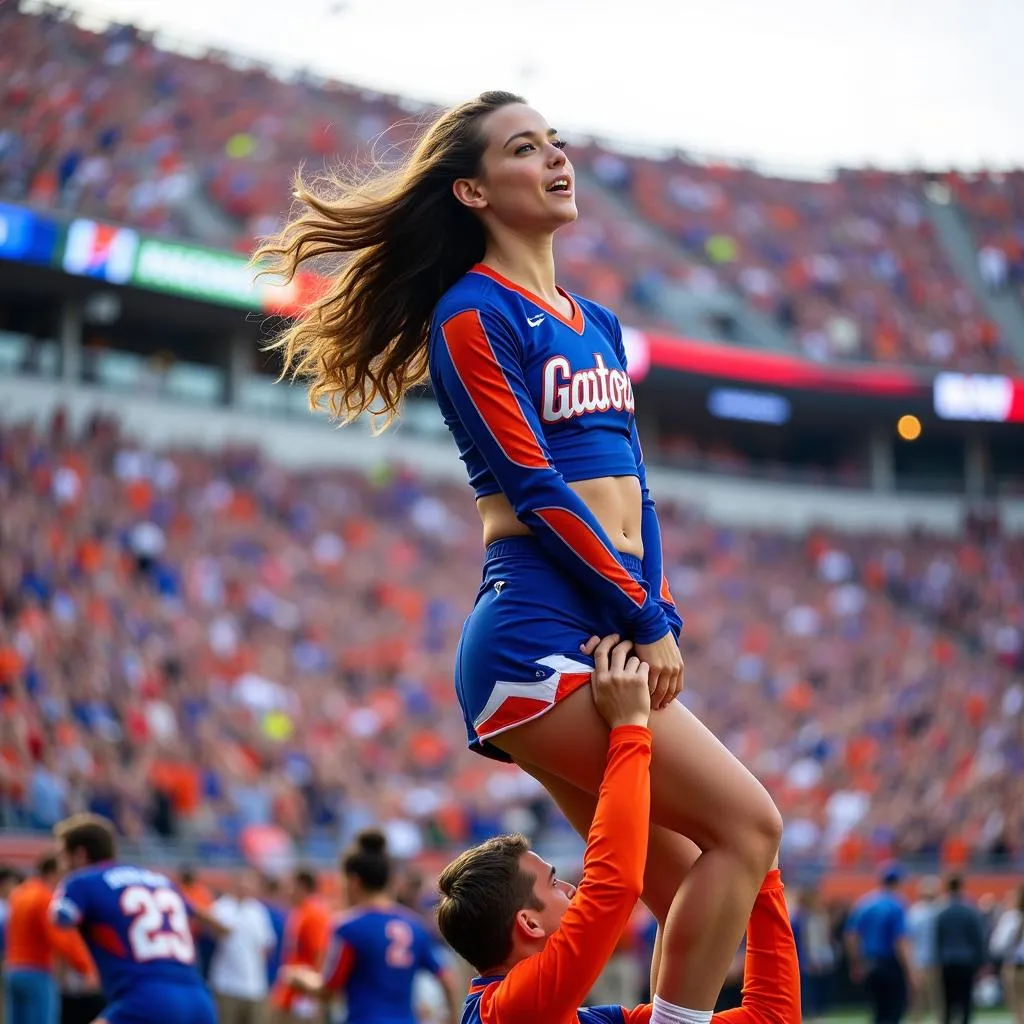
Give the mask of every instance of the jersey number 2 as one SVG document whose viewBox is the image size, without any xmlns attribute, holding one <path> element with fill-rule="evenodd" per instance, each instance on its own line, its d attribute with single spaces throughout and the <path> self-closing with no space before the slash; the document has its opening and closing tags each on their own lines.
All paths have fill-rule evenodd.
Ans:
<svg viewBox="0 0 1024 1024">
<path fill-rule="evenodd" d="M 123 912 L 133 919 L 127 931 L 132 954 L 137 963 L 155 960 L 172 960 L 191 965 L 195 960 L 195 948 L 184 903 L 178 892 L 168 888 L 149 889 L 142 886 L 131 886 L 124 890 L 119 901 Z"/>
<path fill-rule="evenodd" d="M 385 935 L 388 941 L 385 954 L 385 960 L 388 967 L 406 969 L 412 966 L 414 962 L 413 949 L 414 935 L 411 927 L 404 921 L 392 919 L 385 925 Z"/>
</svg>

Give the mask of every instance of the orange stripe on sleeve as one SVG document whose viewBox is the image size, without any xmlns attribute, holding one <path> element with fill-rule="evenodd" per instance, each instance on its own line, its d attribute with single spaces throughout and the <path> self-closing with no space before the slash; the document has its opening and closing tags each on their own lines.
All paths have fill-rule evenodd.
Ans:
<svg viewBox="0 0 1024 1024">
<path fill-rule="evenodd" d="M 338 944 L 338 948 L 329 951 L 324 971 L 323 987 L 329 991 L 338 992 L 345 988 L 355 965 L 355 954 L 353 948 L 338 937 L 334 941 Z"/>
<path fill-rule="evenodd" d="M 536 514 L 575 552 L 598 573 L 613 583 L 630 598 L 639 609 L 647 602 L 647 592 L 627 571 L 583 520 L 569 510 L 553 507 L 537 509 Z"/>
<path fill-rule="evenodd" d="M 453 367 L 478 413 L 507 458 L 516 465 L 526 468 L 549 468 L 549 463 L 513 392 L 487 335 L 479 311 L 468 310 L 457 314 L 443 324 L 441 330 Z"/>
</svg>

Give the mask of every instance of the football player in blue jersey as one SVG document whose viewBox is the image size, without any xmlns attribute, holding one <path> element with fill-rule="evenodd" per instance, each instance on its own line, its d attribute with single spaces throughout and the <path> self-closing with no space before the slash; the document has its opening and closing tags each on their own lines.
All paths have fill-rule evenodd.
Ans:
<svg viewBox="0 0 1024 1024">
<path fill-rule="evenodd" d="M 60 926 L 79 929 L 97 966 L 107 1004 L 97 1024 L 217 1024 L 213 1001 L 196 967 L 196 951 L 189 918 L 194 916 L 217 932 L 224 933 L 219 924 L 203 912 L 189 906 L 174 883 L 163 873 L 116 861 L 115 830 L 109 821 L 93 814 L 77 814 L 59 823 L 54 830 L 68 874 L 55 892 L 51 906 L 52 919 Z"/>
<path fill-rule="evenodd" d="M 310 381 L 310 405 L 324 403 L 343 421 L 371 412 L 394 419 L 409 388 L 429 381 L 470 476 L 486 548 L 483 581 L 456 654 L 455 681 L 472 750 L 515 763 L 541 781 L 582 836 L 593 820 L 608 744 L 608 730 L 587 694 L 593 670 L 590 637 L 619 634 L 648 668 L 654 713 L 650 839 L 643 897 L 661 925 L 659 992 L 691 1015 L 693 1024 L 706 1024 L 781 838 L 781 817 L 762 785 L 678 700 L 684 668 L 678 644 L 681 621 L 664 574 L 661 534 L 641 448 L 625 336 L 613 311 L 558 287 L 553 244 L 556 232 L 577 219 L 576 176 L 560 134 L 518 95 L 489 91 L 442 114 L 424 133 L 405 162 L 366 181 L 334 177 L 313 187 L 298 178 L 296 196 L 302 208 L 255 256 L 288 279 L 309 259 L 345 257 L 342 269 L 300 318 L 272 345 L 283 353 L 285 372 Z"/>
<path fill-rule="evenodd" d="M 343 884 L 349 909 L 332 924 L 330 941 L 321 974 L 306 968 L 285 968 L 286 980 L 298 989 L 327 1000 L 338 994 L 345 996 L 348 1024 L 416 1024 L 417 1016 L 413 1003 L 414 981 L 417 972 L 426 970 L 438 977 L 444 986 L 452 1021 L 458 1020 L 463 1002 L 450 973 L 437 958 L 432 937 L 418 915 L 393 901 L 389 893 L 392 871 L 384 834 L 372 829 L 361 832 L 342 859 Z"/>
</svg>

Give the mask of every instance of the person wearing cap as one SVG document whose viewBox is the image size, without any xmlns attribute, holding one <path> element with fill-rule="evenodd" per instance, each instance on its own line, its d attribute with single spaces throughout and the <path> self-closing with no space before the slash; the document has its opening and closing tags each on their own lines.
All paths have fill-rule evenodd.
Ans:
<svg viewBox="0 0 1024 1024">
<path fill-rule="evenodd" d="M 906 1012 L 910 990 L 914 980 L 905 904 L 899 893 L 903 872 L 897 864 L 888 864 L 881 872 L 880 887 L 861 898 L 854 907 L 845 927 L 845 939 L 853 980 L 863 982 L 871 1005 L 874 1024 L 899 1024 Z"/>
</svg>

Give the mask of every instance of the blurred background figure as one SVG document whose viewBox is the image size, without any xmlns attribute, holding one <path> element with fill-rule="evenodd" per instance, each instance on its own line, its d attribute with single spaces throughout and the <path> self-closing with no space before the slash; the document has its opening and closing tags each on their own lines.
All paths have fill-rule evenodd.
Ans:
<svg viewBox="0 0 1024 1024">
<path fill-rule="evenodd" d="M 200 880 L 194 867 L 190 865 L 184 865 L 179 869 L 178 880 L 179 889 L 189 905 L 203 911 L 209 910 L 214 900 L 214 895 L 210 887 Z M 216 945 L 215 938 L 203 924 L 193 918 L 190 922 L 190 926 L 195 944 L 198 970 L 205 981 L 208 977 L 210 965 Z"/>
<path fill-rule="evenodd" d="M 419 973 L 429 972 L 443 985 L 448 1018 L 452 1024 L 461 1019 L 465 990 L 455 985 L 455 977 L 435 954 L 436 942 L 418 914 L 395 902 L 391 891 L 393 867 L 384 833 L 372 828 L 358 833 L 341 858 L 342 887 L 346 910 L 332 921 L 330 935 L 321 971 L 293 965 L 281 970 L 281 981 L 328 1004 L 343 1000 L 348 1024 L 415 1024 L 420 1015 L 416 1003 L 416 980 Z"/>
<path fill-rule="evenodd" d="M 588 1003 L 594 1005 L 635 1005 L 637 992 L 641 989 L 641 975 L 643 968 L 638 962 L 636 951 L 638 937 L 635 929 L 631 927 L 624 930 L 619 943 L 588 997 Z M 648 963 L 646 969 L 649 973 L 650 967 Z"/>
<path fill-rule="evenodd" d="M 56 854 L 46 854 L 37 861 L 35 874 L 15 887 L 9 897 L 4 985 L 6 1024 L 58 1024 L 60 1005 L 59 995 L 53 971 L 62 958 L 75 972 L 89 980 L 83 987 L 96 988 L 95 967 L 79 932 L 58 930 L 52 923 L 49 911 L 51 899 L 61 875 Z"/>
<path fill-rule="evenodd" d="M 228 932 L 217 941 L 209 969 L 209 984 L 217 1002 L 220 1024 L 264 1024 L 268 991 L 267 963 L 277 941 L 269 913 L 258 897 L 260 881 L 251 869 L 243 869 L 230 874 L 230 889 L 215 900 L 210 908 L 211 914 Z"/>
<path fill-rule="evenodd" d="M 791 919 L 796 940 L 801 976 L 801 986 L 804 1020 L 811 1024 L 820 1021 L 827 1009 L 829 1001 L 829 991 L 836 960 L 832 939 L 830 916 L 822 904 L 818 887 L 812 885 L 799 889 Z"/>
<path fill-rule="evenodd" d="M 906 1013 L 912 961 L 907 934 L 906 909 L 899 893 L 904 871 L 893 863 L 882 870 L 879 888 L 863 897 L 854 907 L 846 923 L 845 932 L 851 975 L 855 981 L 863 981 L 869 1000 L 874 1024 L 899 1024 Z"/>
<path fill-rule="evenodd" d="M 417 914 L 424 913 L 424 892 L 425 880 L 422 872 L 414 868 L 406 868 L 400 872 L 394 888 L 394 901 Z"/>
<path fill-rule="evenodd" d="M 281 961 L 287 916 L 287 912 L 284 906 L 280 880 L 274 875 L 266 874 L 261 877 L 261 897 L 263 905 L 266 909 L 274 934 L 275 942 L 268 955 L 266 968 L 269 988 L 273 987 Z"/>
<path fill-rule="evenodd" d="M 935 921 L 939 908 L 938 899 L 941 887 L 940 880 L 934 876 L 926 876 L 920 880 L 918 887 L 918 898 L 907 910 L 907 924 L 914 980 L 911 1002 L 911 1019 L 916 1021 L 941 1019 L 942 1011 L 941 993 L 942 989 L 941 980 L 936 961 Z"/>
<path fill-rule="evenodd" d="M 320 972 L 329 940 L 331 915 L 319 894 L 319 884 L 316 872 L 308 867 L 299 867 L 291 878 L 291 906 L 287 914 L 281 958 L 281 968 L 301 968 Z M 293 989 L 281 978 L 285 971 L 279 970 L 271 996 L 271 1004 L 276 1014 L 276 1023 L 322 1021 L 324 1008 L 320 1000 Z"/>
<path fill-rule="evenodd" d="M 728 969 L 724 983 L 715 1008 L 715 1013 L 721 1013 L 727 1010 L 739 1008 L 742 1001 L 742 990 L 744 978 L 744 965 L 746 949 L 746 940 L 744 939 L 737 951 Z"/>
<path fill-rule="evenodd" d="M 3 981 L 5 968 L 7 937 L 7 926 L 9 911 L 9 898 L 11 893 L 21 880 L 19 872 L 14 868 L 8 865 L 0 865 L 0 1024 L 4 1023 L 4 1009 L 5 1003 Z"/>
<path fill-rule="evenodd" d="M 1016 1024 L 1024 1024 L 1024 885 L 1020 886 L 1013 901 L 999 918 L 990 940 L 990 952 L 1002 965 L 1001 975 L 1006 999 Z"/>
<path fill-rule="evenodd" d="M 946 899 L 936 915 L 935 926 L 935 955 L 942 982 L 942 997 L 946 1024 L 956 1021 L 969 1024 L 974 1011 L 974 984 L 985 961 L 987 952 L 982 917 L 976 906 L 966 901 L 963 891 L 963 878 L 958 874 L 951 874 L 946 883 Z"/>
</svg>

